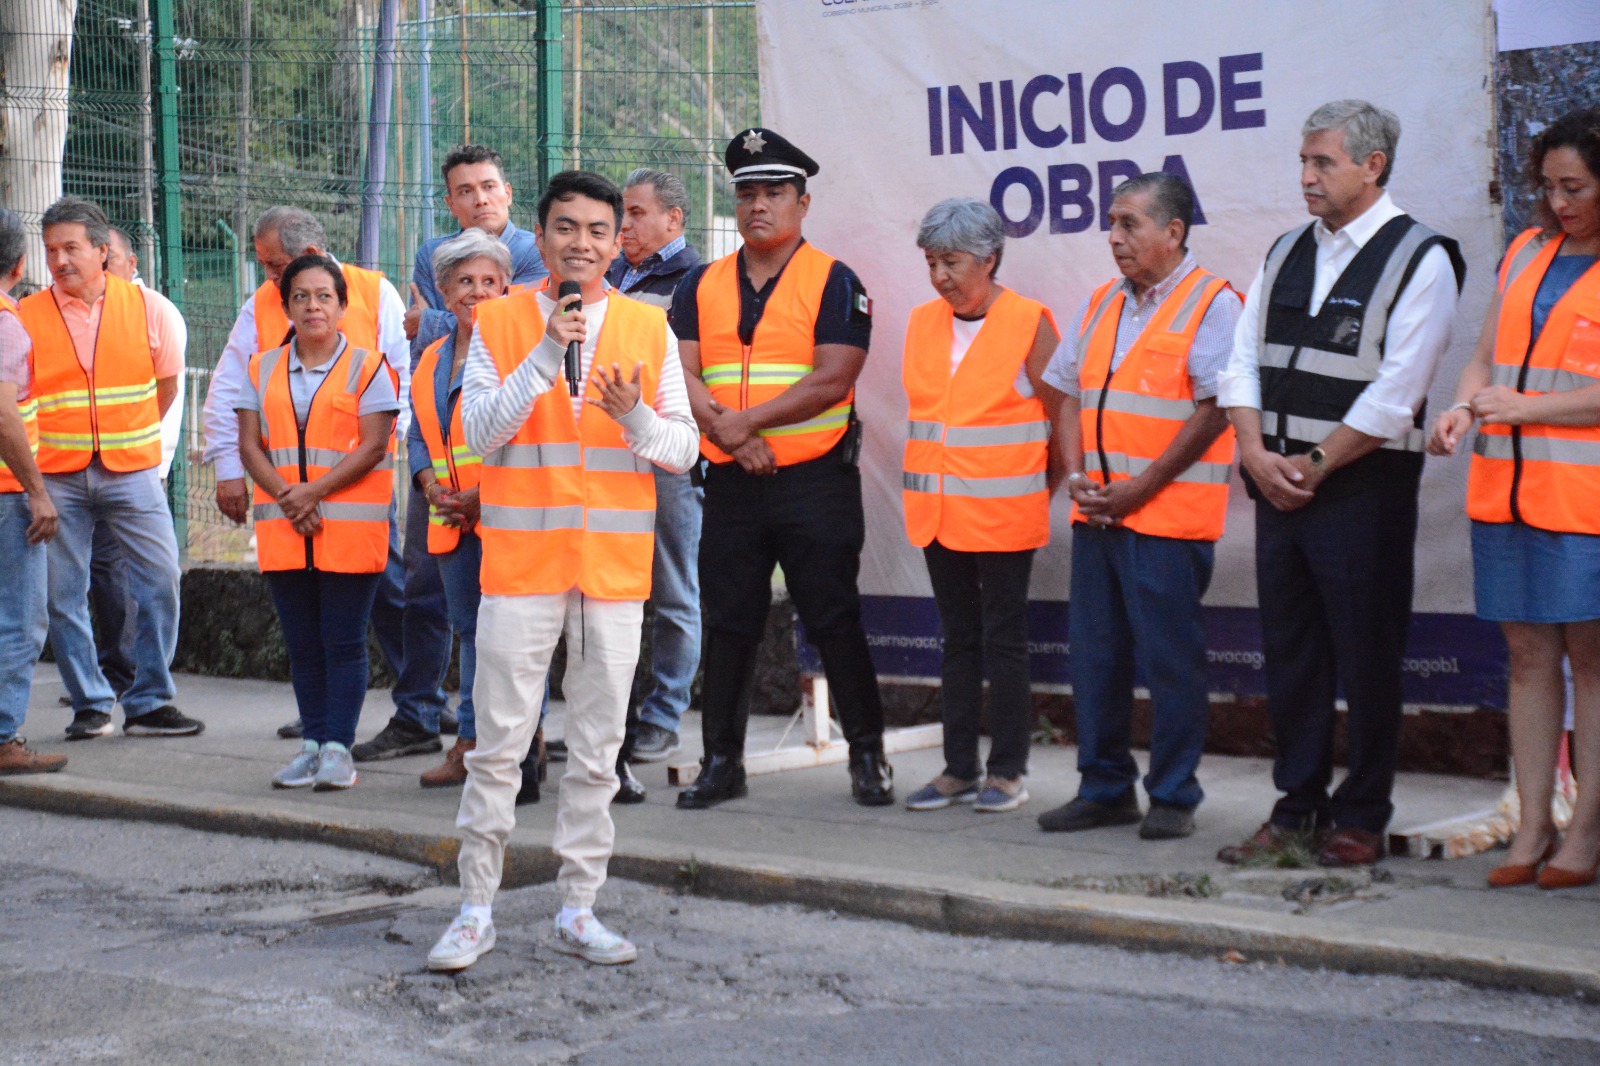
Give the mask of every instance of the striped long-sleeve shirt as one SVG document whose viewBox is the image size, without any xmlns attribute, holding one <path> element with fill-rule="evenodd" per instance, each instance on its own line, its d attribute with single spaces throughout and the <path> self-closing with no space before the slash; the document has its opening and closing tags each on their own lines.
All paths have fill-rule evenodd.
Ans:
<svg viewBox="0 0 1600 1066">
<path fill-rule="evenodd" d="M 503 382 L 480 333 L 475 328 L 463 370 L 461 410 L 467 445 L 477 454 L 486 455 L 510 441 L 529 416 L 536 400 L 560 381 L 564 350 L 545 335 Z M 641 402 L 618 420 L 629 448 L 638 456 L 672 472 L 683 473 L 692 466 L 699 454 L 699 433 L 691 412 L 675 336 L 663 321 L 666 348 L 653 408 Z M 582 308 L 588 324 L 587 339 L 582 347 L 580 381 L 588 379 L 610 296 Z M 556 305 L 542 291 L 537 296 L 542 314 L 548 319 Z M 583 396 L 572 399 L 574 416 L 581 416 Z"/>
</svg>

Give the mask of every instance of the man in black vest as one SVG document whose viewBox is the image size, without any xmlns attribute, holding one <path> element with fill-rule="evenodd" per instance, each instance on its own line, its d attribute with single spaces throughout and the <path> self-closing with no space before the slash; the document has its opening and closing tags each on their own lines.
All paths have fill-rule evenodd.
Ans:
<svg viewBox="0 0 1600 1066">
<path fill-rule="evenodd" d="M 1364 101 L 1344 100 L 1318 107 L 1303 126 L 1301 187 L 1313 221 L 1276 240 L 1251 288 L 1236 333 L 1234 354 L 1220 380 L 1219 401 L 1237 428 L 1246 488 L 1256 503 L 1257 576 L 1270 716 L 1277 750 L 1273 782 L 1284 795 L 1252 838 L 1218 852 L 1222 862 L 1240 863 L 1300 832 L 1311 834 L 1323 866 L 1367 865 L 1382 859 L 1402 714 L 1401 664 L 1410 621 L 1418 490 L 1423 462 L 1423 402 L 1438 360 L 1447 346 L 1464 268 L 1456 242 L 1426 228 L 1399 209 L 1385 192 L 1400 131 L 1397 117 Z M 1331 796 L 1336 688 L 1348 705 L 1348 774 Z"/>
</svg>

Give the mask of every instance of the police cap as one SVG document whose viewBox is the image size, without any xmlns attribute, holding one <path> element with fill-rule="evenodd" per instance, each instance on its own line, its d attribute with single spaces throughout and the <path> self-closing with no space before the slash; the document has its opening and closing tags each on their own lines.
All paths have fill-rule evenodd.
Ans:
<svg viewBox="0 0 1600 1066">
<path fill-rule="evenodd" d="M 758 127 L 749 129 L 733 137 L 724 154 L 725 163 L 731 174 L 730 183 L 753 181 L 783 181 L 813 176 L 818 173 L 820 167 L 812 158 L 776 132 Z"/>
</svg>

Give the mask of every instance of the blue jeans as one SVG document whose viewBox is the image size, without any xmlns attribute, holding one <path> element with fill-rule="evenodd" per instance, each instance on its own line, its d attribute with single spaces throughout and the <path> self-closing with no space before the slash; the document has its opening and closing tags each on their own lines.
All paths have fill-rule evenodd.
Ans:
<svg viewBox="0 0 1600 1066">
<path fill-rule="evenodd" d="M 685 474 L 677 475 L 654 466 L 657 506 L 651 598 L 655 614 L 652 632 L 652 682 L 638 712 L 641 719 L 676 733 L 689 703 L 692 684 L 699 665 L 701 629 L 698 554 L 703 512 L 703 491 Z"/>
<path fill-rule="evenodd" d="M 1211 577 L 1215 547 L 1211 543 L 1150 536 L 1122 528 L 1101 528 L 1078 522 L 1073 528 L 1069 622 L 1070 662 L 1079 745 L 1080 797 L 1100 803 L 1116 803 L 1132 789 L 1138 772 L 1130 747 L 1135 654 L 1143 671 L 1153 707 L 1150 770 L 1143 783 L 1152 803 L 1189 810 L 1198 806 L 1204 795 L 1196 776 L 1208 725 L 1207 661 L 1201 601 Z"/>
<path fill-rule="evenodd" d="M 0 587 L 6 591 L 0 602 L 0 743 L 9 742 L 23 726 L 29 702 L 33 672 L 42 650 L 48 630 L 47 595 L 47 550 L 45 545 L 28 545 L 26 533 L 32 518 L 26 493 L 0 493 Z"/>
<path fill-rule="evenodd" d="M 137 631 L 138 604 L 129 594 L 127 564 L 107 521 L 96 522 L 93 536 L 90 572 L 90 597 L 97 626 L 97 643 L 100 648 L 99 665 L 108 682 L 119 697 L 131 687 L 135 671 L 133 646 Z"/>
<path fill-rule="evenodd" d="M 321 743 L 336 742 L 348 747 L 353 743 L 356 726 L 368 687 L 367 627 L 381 574 L 351 574 L 314 570 L 266 571 L 266 578 L 276 606 L 290 660 L 291 675 L 305 739 Z"/>
<path fill-rule="evenodd" d="M 476 739 L 473 693 L 476 671 L 476 635 L 478 611 L 481 599 L 480 572 L 482 556 L 481 541 L 475 533 L 467 532 L 462 534 L 457 548 L 447 554 L 432 556 L 436 560 L 448 604 L 450 625 L 459 640 L 460 696 L 458 711 L 460 739 Z"/>
<path fill-rule="evenodd" d="M 372 623 L 381 649 L 397 679 L 392 695 L 396 710 L 392 719 L 437 736 L 439 732 L 439 718 L 447 700 L 442 685 L 450 656 L 450 628 L 445 594 L 438 567 L 426 547 L 428 506 L 421 493 L 410 487 L 406 492 L 406 534 L 403 554 L 395 521 L 391 517 L 389 554 L 372 611 Z"/>
<path fill-rule="evenodd" d="M 89 614 L 90 558 L 96 522 L 104 521 L 126 562 L 129 596 L 139 604 L 139 622 L 133 640 L 134 678 L 120 698 L 127 718 L 135 718 L 172 703 L 177 693 L 169 668 L 175 651 L 179 616 L 179 563 L 172 519 L 156 469 L 119 474 L 106 470 L 97 456 L 83 472 L 45 475 L 48 489 L 59 514 L 58 534 L 48 545 L 50 644 L 76 713 L 91 710 L 109 713 L 119 698 L 101 670 Z"/>
</svg>

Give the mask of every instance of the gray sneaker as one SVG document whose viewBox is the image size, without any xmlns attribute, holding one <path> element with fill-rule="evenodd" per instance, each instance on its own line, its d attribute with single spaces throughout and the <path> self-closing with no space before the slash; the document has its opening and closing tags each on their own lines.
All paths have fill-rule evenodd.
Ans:
<svg viewBox="0 0 1600 1066">
<path fill-rule="evenodd" d="M 320 760 L 315 775 L 313 787 L 315 791 L 343 790 L 353 787 L 357 782 L 357 775 L 351 753 L 342 747 L 324 747 L 320 753 Z"/>
<path fill-rule="evenodd" d="M 680 749 L 679 734 L 650 722 L 640 722 L 632 751 L 631 762 L 652 763 L 664 761 Z"/>
<path fill-rule="evenodd" d="M 312 785 L 316 778 L 321 757 L 320 749 L 314 745 L 305 748 L 285 767 L 272 776 L 272 787 L 285 789 L 307 787 Z"/>
<path fill-rule="evenodd" d="M 1178 839 L 1190 836 L 1195 832 L 1196 826 L 1193 810 L 1161 805 L 1152 804 L 1146 814 L 1139 830 L 1139 837 L 1146 840 L 1157 840 Z"/>
</svg>

